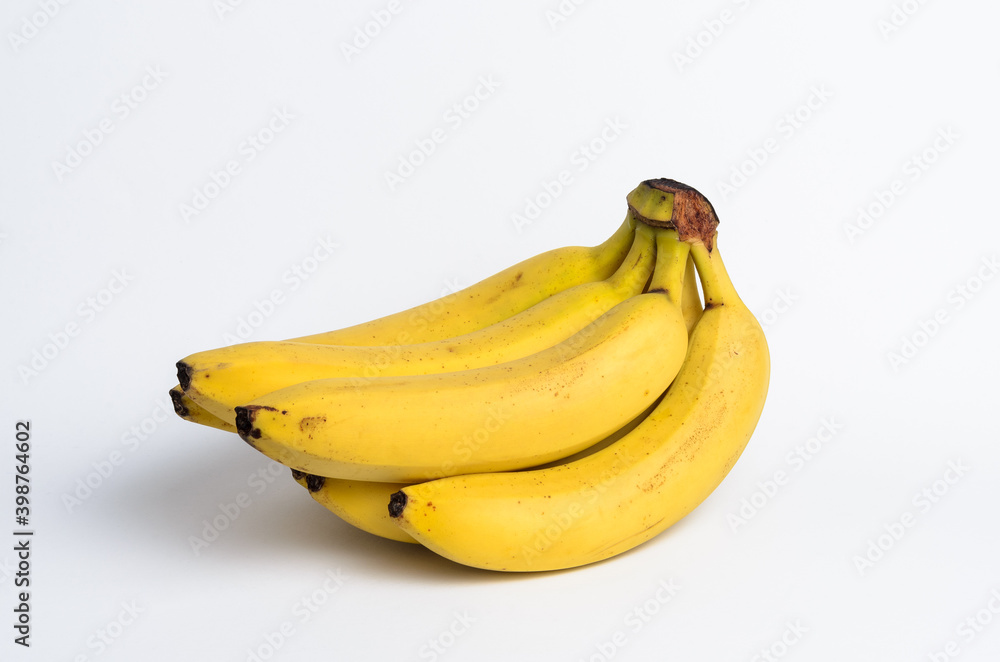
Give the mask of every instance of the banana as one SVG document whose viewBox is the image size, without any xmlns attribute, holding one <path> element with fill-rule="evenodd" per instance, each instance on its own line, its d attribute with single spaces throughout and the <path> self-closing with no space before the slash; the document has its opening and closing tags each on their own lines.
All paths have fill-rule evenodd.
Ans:
<svg viewBox="0 0 1000 662">
<path fill-rule="evenodd" d="M 681 307 L 689 337 L 692 332 L 703 311 L 703 306 L 697 284 L 698 280 L 693 260 L 689 254 L 684 278 Z"/>
<path fill-rule="evenodd" d="M 374 535 L 403 542 L 416 543 L 414 539 L 402 530 L 390 516 L 386 507 L 392 495 L 405 487 L 409 487 L 411 483 L 360 481 L 321 477 L 303 473 L 292 469 L 293 478 L 309 492 L 313 499 L 349 524 Z M 573 461 L 606 447 L 635 429 L 656 407 L 655 403 L 622 428 L 598 443 L 566 458 L 551 465 Z"/>
<path fill-rule="evenodd" d="M 636 230 L 631 250 L 615 273 L 605 280 L 576 285 L 556 294 L 505 320 L 455 338 L 395 346 L 349 346 L 291 342 L 258 342 L 239 344 L 197 353 L 178 362 L 178 377 L 185 394 L 218 417 L 228 422 L 235 422 L 234 408 L 287 386 L 327 378 L 351 378 L 359 386 L 378 376 L 419 375 L 458 371 L 499 364 L 537 353 L 566 339 L 622 301 L 643 291 L 653 269 L 655 246 L 652 228 L 644 224 Z"/>
<path fill-rule="evenodd" d="M 697 507 L 717 487 L 737 461 L 756 426 L 764 405 L 769 379 L 769 357 L 766 339 L 756 319 L 740 300 L 716 248 L 712 206 L 694 190 L 670 180 L 650 180 L 630 195 L 629 203 L 649 222 L 674 225 L 690 249 L 701 280 L 706 307 L 691 336 L 684 365 L 657 407 L 637 428 L 611 445 L 580 460 L 541 470 L 454 476 L 404 488 L 391 497 L 388 510 L 402 530 L 433 551 L 460 564 L 500 571 L 540 571 L 575 567 L 603 560 L 635 547 L 659 534 Z"/>
<path fill-rule="evenodd" d="M 340 480 L 307 474 L 292 469 L 292 474 L 294 479 L 307 490 L 314 500 L 348 523 L 362 530 L 384 538 L 411 543 L 417 543 L 413 538 L 400 529 L 389 516 L 386 506 L 391 495 L 409 484 L 399 483 Z"/>
<path fill-rule="evenodd" d="M 297 342 L 344 345 L 392 345 L 411 344 L 451 338 L 494 324 L 528 308 L 552 295 L 578 284 L 606 279 L 617 269 L 630 249 L 635 229 L 634 219 L 629 215 L 615 233 L 602 244 L 592 247 L 561 247 L 536 255 L 457 292 L 397 313 L 342 329 L 293 338 Z"/>
<path fill-rule="evenodd" d="M 308 381 L 275 391 L 235 409 L 239 436 L 269 457 L 299 471 L 327 477 L 390 482 L 407 482 L 460 473 L 509 470 L 528 467 L 562 458 L 594 444 L 628 422 L 659 397 L 676 375 L 686 351 L 687 337 L 678 290 L 673 293 L 657 290 L 628 298 L 566 340 L 530 356 L 497 365 L 440 374 L 374 378 L 359 387 L 347 378 Z M 677 284 L 686 266 L 686 246 L 676 241 L 659 244 L 655 270 L 675 272 Z M 674 236 L 676 231 L 657 230 Z"/>
<path fill-rule="evenodd" d="M 180 417 L 189 421 L 228 432 L 237 432 L 234 424 L 220 418 L 208 411 L 185 394 L 179 385 L 172 388 L 169 392 L 174 408 L 175 413 Z"/>
</svg>

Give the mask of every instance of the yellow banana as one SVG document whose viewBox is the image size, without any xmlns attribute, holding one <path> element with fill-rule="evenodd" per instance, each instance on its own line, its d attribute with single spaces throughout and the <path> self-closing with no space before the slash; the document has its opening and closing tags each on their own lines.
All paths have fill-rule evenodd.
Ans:
<svg viewBox="0 0 1000 662">
<path fill-rule="evenodd" d="M 606 279 L 615 271 L 631 247 L 635 226 L 630 214 L 615 233 L 602 244 L 592 247 L 560 247 L 534 256 L 459 291 L 430 302 L 393 314 L 346 328 L 290 339 L 299 342 L 344 345 L 389 345 L 412 344 L 454 337 L 494 324 L 528 308 L 552 295 L 578 284 Z"/>
<path fill-rule="evenodd" d="M 196 423 L 221 430 L 235 433 L 237 431 L 235 425 L 216 416 L 191 399 L 178 385 L 169 390 L 175 413 L 183 419 Z"/>
<path fill-rule="evenodd" d="M 676 374 L 685 353 L 687 336 L 677 291 L 652 290 L 623 301 L 573 336 L 536 354 L 493 366 L 440 374 L 376 378 L 358 387 L 349 379 L 327 379 L 298 384 L 267 394 L 235 410 L 239 436 L 271 458 L 303 472 L 330 477 L 391 482 L 406 482 L 460 473 L 524 468 L 559 459 L 594 444 L 635 417 L 664 391 Z M 678 285 L 686 265 L 686 246 L 675 240 L 657 251 L 656 270 L 676 272 Z M 658 231 L 676 237 L 675 230 Z"/>
<path fill-rule="evenodd" d="M 225 418 L 220 418 L 195 402 L 189 397 L 184 395 L 180 385 L 171 390 L 171 398 L 181 397 L 185 407 L 189 411 L 189 415 L 183 414 L 177 408 L 177 400 L 175 400 L 175 412 L 185 420 L 222 430 L 236 432 L 235 424 L 229 422 L 228 412 L 224 414 Z M 701 300 L 692 258 L 689 255 L 687 269 L 684 279 L 682 302 L 682 311 L 689 336 L 703 311 L 703 305 Z M 214 407 L 217 411 L 221 411 L 218 402 Z"/>
<path fill-rule="evenodd" d="M 620 302 L 643 291 L 653 269 L 655 246 L 652 228 L 644 224 L 635 231 L 634 241 L 629 253 L 614 274 L 604 280 L 580 284 L 558 293 L 513 316 L 482 329 L 449 339 L 394 346 L 349 346 L 291 342 L 259 342 L 240 344 L 196 353 L 178 362 L 178 377 L 185 394 L 226 422 L 235 422 L 234 407 L 250 402 L 266 394 L 294 384 L 328 378 L 352 378 L 354 384 L 360 386 L 379 376 L 419 375 L 459 371 L 502 363 L 537 353 L 562 341 L 580 330 Z"/>
<path fill-rule="evenodd" d="M 609 558 L 649 540 L 692 511 L 718 486 L 739 458 L 760 417 L 769 383 L 769 357 L 765 337 L 753 314 L 743 305 L 727 274 L 715 242 L 714 226 L 688 222 L 672 212 L 715 215 L 707 201 L 697 192 L 669 180 L 655 180 L 642 185 L 673 199 L 654 204 L 651 191 L 642 190 L 632 199 L 650 221 L 673 223 L 690 246 L 705 296 L 705 310 L 693 331 L 684 365 L 657 407 L 637 428 L 613 444 L 578 461 L 533 471 L 454 476 L 404 488 L 390 498 L 389 511 L 404 531 L 430 549 L 461 564 L 501 571 L 538 571 L 575 567 Z"/>
<path fill-rule="evenodd" d="M 681 307 L 689 337 L 693 330 L 703 311 L 703 306 L 697 284 L 698 280 L 693 260 L 689 254 L 684 278 Z"/>
<path fill-rule="evenodd" d="M 417 542 L 401 529 L 389 515 L 387 508 L 391 495 L 412 484 L 410 483 L 363 481 L 320 477 L 292 470 L 293 478 L 308 490 L 312 498 L 346 522 L 369 533 L 389 539 L 412 543 Z M 576 460 L 612 444 L 638 426 L 655 407 L 655 403 L 621 429 L 596 444 L 553 464 L 563 463 Z"/>
<path fill-rule="evenodd" d="M 313 499 L 346 522 L 360 529 L 378 536 L 403 542 L 416 543 L 414 539 L 403 531 L 390 517 L 386 506 L 392 494 L 409 484 L 398 483 L 343 480 L 321 477 L 292 470 L 293 478 L 301 485 L 306 488 Z"/>
</svg>

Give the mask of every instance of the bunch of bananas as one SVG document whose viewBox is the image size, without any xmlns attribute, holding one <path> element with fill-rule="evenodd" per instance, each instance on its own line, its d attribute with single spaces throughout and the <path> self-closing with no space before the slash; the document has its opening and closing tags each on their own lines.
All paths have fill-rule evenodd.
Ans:
<svg viewBox="0 0 1000 662">
<path fill-rule="evenodd" d="M 742 453 L 761 415 L 769 380 L 769 355 L 762 329 L 737 294 L 718 253 L 716 212 L 700 192 L 671 179 L 646 180 L 627 196 L 627 218 L 614 235 L 598 247 L 564 247 L 540 254 L 439 300 L 356 326 L 280 342 L 252 342 L 196 353 L 177 363 L 179 385 L 170 390 L 177 414 L 187 420 L 236 433 L 257 451 L 291 468 L 293 477 L 322 505 L 352 525 L 384 538 L 418 543 L 460 564 L 501 571 L 539 571 L 574 567 L 609 558 L 654 537 L 693 510 L 719 485 Z"/>
</svg>

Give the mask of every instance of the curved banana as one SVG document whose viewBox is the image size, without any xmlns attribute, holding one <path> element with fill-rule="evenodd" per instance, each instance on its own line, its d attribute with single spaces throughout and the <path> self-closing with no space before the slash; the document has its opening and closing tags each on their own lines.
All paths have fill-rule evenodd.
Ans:
<svg viewBox="0 0 1000 662">
<path fill-rule="evenodd" d="M 381 537 L 408 543 L 417 543 L 414 539 L 397 526 L 388 513 L 386 506 L 392 494 L 409 484 L 403 483 L 357 481 L 326 478 L 304 473 L 293 469 L 292 474 L 294 479 L 307 490 L 314 500 L 348 523 L 360 529 Z"/>
<path fill-rule="evenodd" d="M 454 337 L 491 325 L 524 310 L 556 293 L 578 284 L 606 279 L 615 271 L 630 249 L 636 225 L 630 214 L 615 233 L 602 244 L 592 247 L 560 247 L 534 256 L 461 290 L 424 304 L 374 320 L 337 330 L 289 339 L 298 342 L 344 345 L 394 345 L 418 343 Z"/>
<path fill-rule="evenodd" d="M 320 477 L 292 469 L 293 478 L 308 491 L 315 500 L 347 523 L 374 535 L 403 542 L 416 543 L 414 539 L 402 530 L 390 516 L 386 507 L 392 495 L 413 483 L 362 481 Z M 635 429 L 655 407 L 655 403 L 621 429 L 596 444 L 553 464 L 570 462 L 597 451 L 613 443 Z"/>
<path fill-rule="evenodd" d="M 614 274 L 604 280 L 580 284 L 553 295 L 522 312 L 485 328 L 450 339 L 394 346 L 347 346 L 292 342 L 253 342 L 200 352 L 178 362 L 178 377 L 184 392 L 203 407 L 227 422 L 235 422 L 234 408 L 252 401 L 266 394 L 295 384 L 327 378 L 351 378 L 358 387 L 379 376 L 420 375 L 459 371 L 499 364 L 537 353 L 566 339 L 622 301 L 643 291 L 653 269 L 655 246 L 652 228 L 644 224 L 636 230 L 630 252 Z"/>
<path fill-rule="evenodd" d="M 499 365 L 442 374 L 376 378 L 358 387 L 349 379 L 330 379 L 301 383 L 268 394 L 236 409 L 236 426 L 241 437 L 269 457 L 298 470 L 320 476 L 391 482 L 407 482 L 461 473 L 510 470 L 538 465 L 566 456 L 592 445 L 627 423 L 660 396 L 676 375 L 686 351 L 687 336 L 678 294 L 655 290 L 627 299 L 566 340 L 541 352 Z M 658 251 L 656 270 L 676 272 L 678 285 L 685 267 L 687 246 L 676 241 Z"/>
<path fill-rule="evenodd" d="M 235 425 L 220 418 L 205 409 L 186 395 L 179 385 L 172 388 L 169 392 L 175 412 L 179 417 L 189 421 L 228 432 L 237 432 Z"/>
<path fill-rule="evenodd" d="M 234 423 L 230 423 L 227 414 L 225 420 L 207 410 L 184 394 L 179 385 L 171 389 L 170 393 L 175 405 L 175 412 L 181 417 L 192 422 L 226 431 L 237 432 Z M 689 336 L 703 311 L 703 306 L 697 284 L 697 279 L 692 259 L 689 255 L 687 268 L 684 279 L 682 302 L 682 311 Z M 179 401 L 184 403 L 179 409 Z M 214 407 L 218 410 L 218 404 Z"/>
<path fill-rule="evenodd" d="M 753 314 L 741 302 L 713 245 L 715 234 L 699 233 L 674 220 L 689 243 L 701 280 L 707 306 L 692 335 L 685 363 L 658 406 L 637 428 L 616 443 L 581 460 L 542 470 L 455 476 L 405 488 L 391 497 L 389 511 L 404 531 L 438 554 L 462 564 L 499 571 L 539 571 L 574 567 L 606 559 L 648 541 L 696 508 L 721 482 L 739 458 L 760 417 L 769 383 L 769 357 L 765 337 Z M 695 195 L 665 179 L 643 183 L 679 198 Z"/>
</svg>

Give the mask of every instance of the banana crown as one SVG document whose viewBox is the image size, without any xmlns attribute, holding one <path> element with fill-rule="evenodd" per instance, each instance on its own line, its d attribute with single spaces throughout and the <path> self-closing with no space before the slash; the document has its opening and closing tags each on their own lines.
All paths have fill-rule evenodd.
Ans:
<svg viewBox="0 0 1000 662">
<path fill-rule="evenodd" d="M 718 217 L 711 203 L 696 189 L 671 179 L 654 179 L 643 182 L 627 196 L 626 200 L 630 211 L 638 220 L 655 227 L 662 227 L 677 230 L 680 241 L 691 242 L 700 240 L 711 250 L 719 222 Z"/>
</svg>

